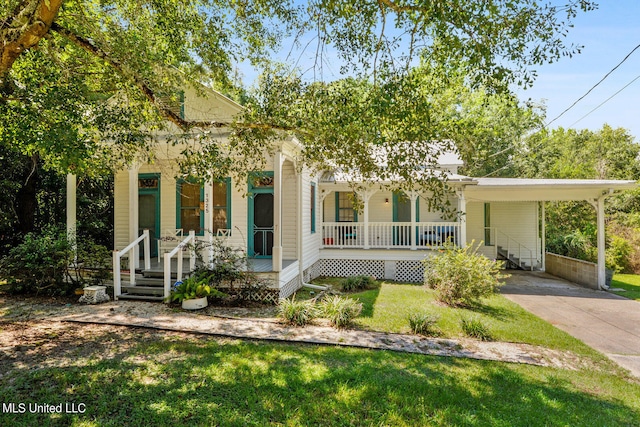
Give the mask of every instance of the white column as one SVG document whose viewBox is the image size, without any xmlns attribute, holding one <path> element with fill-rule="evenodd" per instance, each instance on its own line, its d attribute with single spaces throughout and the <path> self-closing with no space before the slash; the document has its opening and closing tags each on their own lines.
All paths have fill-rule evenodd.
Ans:
<svg viewBox="0 0 640 427">
<path fill-rule="evenodd" d="M 274 272 L 280 272 L 282 269 L 282 236 L 281 232 L 282 216 L 282 166 L 284 159 L 283 154 L 279 151 L 274 154 L 274 208 L 273 213 L 274 235 L 272 253 L 272 268 Z"/>
<path fill-rule="evenodd" d="M 542 239 L 541 243 L 542 255 L 542 271 L 546 271 L 546 207 L 545 202 L 541 202 L 541 234 Z"/>
<path fill-rule="evenodd" d="M 138 238 L 139 221 L 138 186 L 138 167 L 133 166 L 128 170 L 129 176 L 129 242 L 132 242 Z M 137 244 L 131 252 L 130 251 L 132 259 L 130 259 L 130 269 L 132 270 L 139 267 L 139 247 Z"/>
<path fill-rule="evenodd" d="M 76 231 L 77 227 L 77 217 L 76 213 L 77 205 L 77 177 L 73 174 L 67 174 L 66 181 L 66 208 L 67 236 L 68 240 L 71 244 L 71 247 L 74 253 L 74 264 L 77 260 L 77 235 Z"/>
<path fill-rule="evenodd" d="M 204 209 L 201 213 L 204 217 L 204 221 L 205 237 L 204 237 L 208 245 L 207 254 L 207 258 L 210 265 L 213 261 L 213 238 L 214 240 L 213 229 L 212 202 L 213 198 L 213 183 L 208 181 L 204 183 Z"/>
<path fill-rule="evenodd" d="M 304 283 L 304 266 L 303 257 L 304 253 L 303 248 L 303 243 L 306 239 L 303 239 L 303 233 L 309 233 L 311 229 L 304 230 L 303 223 L 303 219 L 305 212 L 309 212 L 309 210 L 303 210 L 303 196 L 302 198 L 303 190 L 303 170 L 298 171 L 295 167 L 296 174 L 297 208 L 297 237 L 296 242 L 297 248 L 297 257 L 298 261 L 300 286 Z M 316 193 L 316 199 L 318 196 Z M 309 202 L 310 198 L 308 198 Z"/>
<path fill-rule="evenodd" d="M 463 190 L 458 191 L 458 207 L 460 228 L 460 232 L 459 236 L 460 242 L 460 247 L 465 247 L 467 243 L 466 215 L 466 201 Z"/>
<path fill-rule="evenodd" d="M 364 190 L 356 195 L 363 200 L 363 240 L 364 238 L 363 247 L 365 249 L 370 249 L 369 231 L 370 233 L 369 220 L 369 201 L 371 197 L 375 194 L 376 190 Z"/>
<path fill-rule="evenodd" d="M 417 232 L 416 215 L 417 217 L 416 201 L 418 200 L 419 194 L 413 191 L 409 193 L 410 199 L 411 220 L 410 235 L 410 250 L 417 250 L 417 245 L 416 238 Z"/>
<path fill-rule="evenodd" d="M 605 252 L 605 213 L 604 209 L 605 201 L 605 196 L 602 196 L 598 199 L 597 199 L 595 204 L 597 212 L 597 246 L 598 260 L 597 264 L 598 276 L 598 287 L 601 289 L 606 289 Z"/>
</svg>

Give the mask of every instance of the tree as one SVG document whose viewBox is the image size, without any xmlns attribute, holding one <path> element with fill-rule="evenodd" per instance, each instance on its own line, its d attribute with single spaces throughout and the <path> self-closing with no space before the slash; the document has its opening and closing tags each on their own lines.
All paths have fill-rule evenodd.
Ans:
<svg viewBox="0 0 640 427">
<path fill-rule="evenodd" d="M 229 175 L 228 155 L 256 153 L 281 132 L 295 133 L 303 143 L 305 164 L 359 170 L 366 177 L 394 176 L 438 190 L 441 180 L 415 173 L 416 165 L 433 163 L 440 152 L 448 147 L 447 138 L 474 131 L 472 126 L 460 126 L 450 114 L 453 105 L 445 105 L 449 87 L 482 88 L 489 93 L 508 93 L 509 84 L 530 85 L 536 73 L 531 67 L 579 52 L 577 46 L 566 46 L 563 38 L 577 13 L 595 8 L 590 0 L 568 0 L 565 6 L 541 5 L 535 0 L 453 0 L 448 2 L 392 0 L 309 1 L 305 4 L 291 1 L 265 0 L 227 2 L 217 0 L 11 0 L 0 7 L 0 142 L 29 155 L 38 155 L 46 167 L 82 173 L 117 167 L 128 161 L 151 142 L 151 132 L 171 123 L 183 131 L 201 131 L 204 156 L 190 162 L 205 161 L 217 167 L 219 175 Z M 264 70 L 264 78 L 246 112 L 236 123 L 188 122 L 171 109 L 171 100 L 187 82 L 210 85 L 231 94 L 238 89 L 233 80 L 234 66 L 245 59 Z M 292 65 L 275 68 L 270 58 L 284 39 L 316 47 L 313 77 Z M 343 78 L 329 83 L 321 79 L 328 51 L 339 58 Z M 231 147 L 220 148 L 211 128 L 230 125 L 234 128 Z M 371 158 L 383 152 L 387 160 L 385 168 L 376 167 Z M 457 77 L 464 70 L 463 82 Z"/>
</svg>

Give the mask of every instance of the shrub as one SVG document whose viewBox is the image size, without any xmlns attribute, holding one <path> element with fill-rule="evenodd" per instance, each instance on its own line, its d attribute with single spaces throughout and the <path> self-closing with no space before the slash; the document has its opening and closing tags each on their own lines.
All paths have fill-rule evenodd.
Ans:
<svg viewBox="0 0 640 427">
<path fill-rule="evenodd" d="M 447 246 L 440 254 L 428 258 L 423 261 L 425 268 L 424 280 L 426 285 L 435 290 L 436 298 L 440 301 L 451 306 L 469 306 L 477 303 L 480 298 L 493 294 L 501 284 L 500 279 L 508 276 L 501 274 L 499 264 L 476 252 L 473 243 L 464 248 L 459 248 L 452 245 Z"/>
<path fill-rule="evenodd" d="M 439 331 L 436 325 L 439 319 L 438 315 L 434 315 L 427 313 L 411 313 L 408 317 L 408 319 L 411 330 L 414 334 L 418 334 L 426 336 L 435 336 L 439 335 Z"/>
<path fill-rule="evenodd" d="M 476 318 L 467 319 L 462 317 L 461 322 L 461 327 L 463 331 L 467 336 L 478 339 L 482 341 L 491 341 L 493 338 L 488 328 L 480 319 Z"/>
<path fill-rule="evenodd" d="M 313 301 L 307 300 L 296 301 L 291 299 L 281 299 L 278 305 L 278 316 L 285 321 L 285 323 L 298 326 L 303 326 L 311 322 L 317 316 L 317 310 Z"/>
<path fill-rule="evenodd" d="M 353 299 L 339 296 L 329 296 L 320 303 L 320 310 L 323 317 L 329 319 L 331 325 L 339 328 L 347 326 L 361 313 L 363 307 L 362 304 Z"/>
<path fill-rule="evenodd" d="M 611 239 L 609 246 L 606 251 L 606 265 L 616 273 L 628 272 L 631 270 L 630 263 L 630 259 L 633 249 L 630 243 L 622 237 L 613 235 Z"/>
<path fill-rule="evenodd" d="M 364 290 L 373 287 L 375 284 L 375 278 L 370 276 L 364 275 L 359 275 L 357 276 L 352 276 L 345 279 L 341 282 L 341 286 L 342 290 L 347 292 L 351 291 L 360 290 Z"/>
<path fill-rule="evenodd" d="M 66 279 L 70 279 L 68 267 L 74 260 L 74 254 L 72 248 L 67 239 L 66 231 L 56 227 L 50 226 L 45 228 L 39 233 L 28 233 L 21 243 L 11 249 L 8 254 L 0 260 L 0 273 L 9 286 L 8 290 L 13 293 L 28 293 L 67 294 L 72 292 L 76 285 Z"/>
</svg>

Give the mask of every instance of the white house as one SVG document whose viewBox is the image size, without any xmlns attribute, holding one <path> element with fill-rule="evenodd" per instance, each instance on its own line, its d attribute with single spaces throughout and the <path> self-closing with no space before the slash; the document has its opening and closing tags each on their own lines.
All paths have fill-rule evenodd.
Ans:
<svg viewBox="0 0 640 427">
<path fill-rule="evenodd" d="M 276 143 L 261 174 L 248 177 L 245 182 L 210 182 L 203 185 L 177 180 L 176 160 L 181 150 L 160 137 L 156 147 L 156 161 L 152 164 L 137 164 L 115 174 L 115 224 L 114 279 L 116 298 L 163 298 L 177 269 L 181 275 L 183 251 L 167 241 L 167 237 L 189 240 L 223 238 L 226 244 L 245 249 L 251 261 L 250 268 L 270 279 L 275 295 L 281 298 L 289 296 L 305 282 L 320 275 L 335 276 L 367 274 L 386 279 L 417 282 L 422 280 L 421 260 L 432 255 L 448 240 L 458 245 L 483 242 L 480 251 L 488 257 L 505 259 L 513 267 L 545 270 L 544 241 L 545 216 L 544 201 L 588 200 L 598 212 L 598 283 L 604 285 L 604 199 L 615 192 L 636 187 L 635 181 L 478 178 L 457 175 L 461 161 L 455 153 L 441 157 L 439 168 L 446 172 L 452 190 L 451 201 L 459 213 L 454 220 L 446 218 L 442 212 L 428 210 L 426 199 L 429 195 L 417 191 L 401 194 L 379 188 L 381 183 L 361 183 L 364 189 L 355 194 L 348 182 L 354 178 L 338 171 L 312 171 L 297 164 L 298 144 L 294 137 Z M 186 89 L 182 112 L 187 120 L 229 120 L 243 107 L 211 90 L 206 96 Z M 128 281 L 120 279 L 122 262 L 126 259 L 143 271 L 154 271 L 152 257 L 162 258 L 156 269 L 164 279 L 164 287 L 149 292 L 143 280 L 130 276 Z M 68 224 L 71 232 L 75 222 L 75 177 L 68 176 Z M 353 196 L 362 202 L 363 210 L 353 210 Z M 140 251 L 148 257 L 140 260 Z"/>
</svg>

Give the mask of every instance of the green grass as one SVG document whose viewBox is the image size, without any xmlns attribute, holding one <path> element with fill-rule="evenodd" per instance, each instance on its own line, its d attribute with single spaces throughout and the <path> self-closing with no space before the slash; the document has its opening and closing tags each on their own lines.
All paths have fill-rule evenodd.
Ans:
<svg viewBox="0 0 640 427">
<path fill-rule="evenodd" d="M 408 317 L 411 312 L 426 312 L 439 316 L 438 327 L 444 337 L 454 338 L 463 336 L 460 319 L 475 317 L 487 326 L 496 341 L 518 342 L 544 346 L 552 349 L 569 350 L 598 359 L 604 359 L 601 355 L 581 342 L 498 294 L 482 300 L 482 305 L 473 309 L 448 307 L 437 302 L 433 291 L 424 286 L 382 282 L 379 288 L 357 293 L 349 294 L 352 298 L 358 298 L 364 305 L 362 314 L 355 321 L 355 325 L 368 330 L 402 333 L 410 333 Z"/>
<path fill-rule="evenodd" d="M 78 341 L 78 355 L 71 348 L 68 355 L 58 350 L 55 355 L 25 364 L 1 361 L 0 393 L 3 402 L 32 402 L 56 404 L 60 402 L 86 403 L 87 412 L 83 414 L 18 414 L 0 413 L 0 425 L 22 426 L 45 425 L 97 426 L 278 425 L 366 426 L 373 425 L 413 426 L 417 425 L 514 426 L 640 426 L 640 386 L 615 375 L 598 371 L 570 371 L 521 365 L 370 350 L 240 341 L 134 330 L 125 338 L 111 332 L 95 337 L 91 352 Z"/>
<path fill-rule="evenodd" d="M 630 274 L 616 274 L 613 279 L 611 285 L 612 288 L 621 288 L 625 290 L 624 292 L 612 292 L 624 297 L 635 300 L 640 300 L 640 275 Z"/>
</svg>

